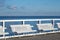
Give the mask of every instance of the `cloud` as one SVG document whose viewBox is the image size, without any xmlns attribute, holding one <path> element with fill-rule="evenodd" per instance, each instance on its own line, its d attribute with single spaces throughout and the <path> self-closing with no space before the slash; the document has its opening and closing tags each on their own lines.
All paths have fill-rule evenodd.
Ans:
<svg viewBox="0 0 60 40">
<path fill-rule="evenodd" d="M 13 5 L 14 6 L 7 6 L 8 9 L 11 9 L 16 10 L 17 8 L 17 7 Z"/>
</svg>

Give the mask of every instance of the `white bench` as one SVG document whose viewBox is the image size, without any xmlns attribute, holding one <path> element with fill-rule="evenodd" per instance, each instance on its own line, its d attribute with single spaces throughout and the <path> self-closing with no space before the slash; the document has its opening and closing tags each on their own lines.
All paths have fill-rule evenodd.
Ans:
<svg viewBox="0 0 60 40">
<path fill-rule="evenodd" d="M 28 24 L 23 24 L 25 25 L 10 25 L 13 32 L 21 33 L 28 32 L 35 32 L 37 30 L 32 30 L 31 26 L 32 27 L 34 27 Z"/>
<path fill-rule="evenodd" d="M 10 34 L 7 32 L 3 32 L 3 28 L 4 27 L 0 26 L 0 35 L 6 34 Z M 6 29 L 5 26 L 4 29 Z"/>
<path fill-rule="evenodd" d="M 60 30 L 60 23 L 57 23 L 58 27 L 59 32 Z"/>
<path fill-rule="evenodd" d="M 59 29 L 60 27 L 60 23 L 57 23 L 58 27 Z"/>
<path fill-rule="evenodd" d="M 38 29 L 41 30 L 46 31 L 51 30 L 55 30 L 55 29 L 51 23 L 45 23 L 43 24 L 37 24 Z"/>
</svg>

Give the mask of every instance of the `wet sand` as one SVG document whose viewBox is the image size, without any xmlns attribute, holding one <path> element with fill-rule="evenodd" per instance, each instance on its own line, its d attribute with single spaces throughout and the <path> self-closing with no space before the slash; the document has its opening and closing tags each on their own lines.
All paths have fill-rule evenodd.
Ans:
<svg viewBox="0 0 60 40">
<path fill-rule="evenodd" d="M 48 34 L 44 35 L 46 34 L 42 35 L 39 35 L 27 37 L 23 37 L 11 38 L 5 40 L 60 40 L 60 33 L 54 33 L 52 34 Z M 2 39 L 0 40 L 4 40 L 6 39 Z"/>
</svg>

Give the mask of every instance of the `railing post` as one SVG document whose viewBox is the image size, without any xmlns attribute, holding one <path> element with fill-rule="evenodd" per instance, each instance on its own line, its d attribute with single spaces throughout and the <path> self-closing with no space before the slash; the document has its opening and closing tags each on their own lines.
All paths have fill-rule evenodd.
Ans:
<svg viewBox="0 0 60 40">
<path fill-rule="evenodd" d="M 3 36 L 5 39 L 5 21 L 3 19 Z"/>
<path fill-rule="evenodd" d="M 41 19 L 38 19 L 38 24 L 41 24 Z"/>
<path fill-rule="evenodd" d="M 23 26 L 25 23 L 25 21 L 23 21 Z"/>
<path fill-rule="evenodd" d="M 54 18 L 53 21 L 53 28 L 55 24 Z"/>
<path fill-rule="evenodd" d="M 52 26 L 53 24 L 53 28 L 55 24 L 55 20 L 53 19 L 51 20 L 53 20 L 52 24 L 53 22 Z M 55 32 L 54 30 L 53 32 Z"/>
</svg>

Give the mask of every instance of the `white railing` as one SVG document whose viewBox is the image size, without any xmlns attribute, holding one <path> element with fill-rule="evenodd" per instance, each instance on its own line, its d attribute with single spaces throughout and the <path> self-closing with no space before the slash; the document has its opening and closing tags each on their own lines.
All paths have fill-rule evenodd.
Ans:
<svg viewBox="0 0 60 40">
<path fill-rule="evenodd" d="M 60 19 L 19 19 L 21 20 L 17 19 L 19 20 L 0 20 L 1 23 L 2 21 L 3 25 L 3 35 L 4 36 L 0 37 L 0 39 L 5 38 L 17 37 L 26 36 L 27 36 L 29 35 L 21 35 L 9 36 L 5 36 L 5 28 L 4 30 L 5 26 L 5 22 L 9 22 L 18 21 L 22 21 L 24 25 L 25 23 L 25 21 L 39 21 L 40 25 L 41 23 L 41 21 L 44 20 L 53 20 L 53 26 L 53 28 L 55 23 L 54 22 L 56 20 L 60 20 Z M 29 36 L 32 35 L 36 35 L 45 34 L 47 33 L 37 33 L 35 34 L 30 34 Z M 52 33 L 51 31 L 50 33 Z"/>
</svg>

